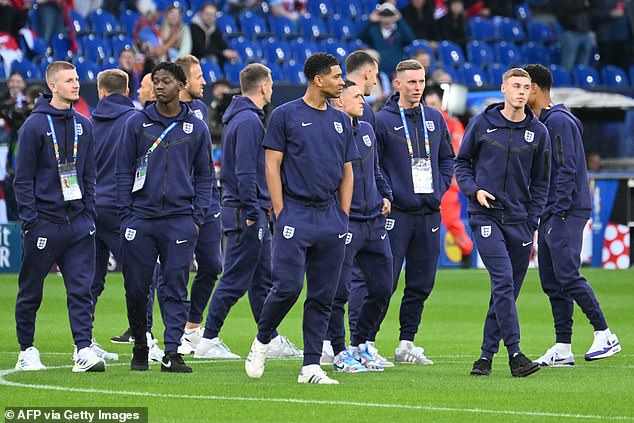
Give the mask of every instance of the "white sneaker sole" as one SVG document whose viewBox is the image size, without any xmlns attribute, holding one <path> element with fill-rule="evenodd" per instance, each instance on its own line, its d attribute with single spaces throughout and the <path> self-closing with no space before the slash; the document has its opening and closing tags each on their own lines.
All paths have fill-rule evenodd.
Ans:
<svg viewBox="0 0 634 423">
<path fill-rule="evenodd" d="M 584 357 L 586 361 L 593 361 L 609 357 L 614 355 L 620 352 L 621 348 L 620 343 L 618 344 L 613 346 L 608 350 L 602 354 L 596 355 L 589 357 L 589 354 L 586 354 Z"/>
<path fill-rule="evenodd" d="M 74 365 L 72 369 L 72 372 L 76 373 L 85 372 L 104 372 L 106 367 L 104 359 L 97 361 L 96 362 L 89 365 Z"/>
</svg>

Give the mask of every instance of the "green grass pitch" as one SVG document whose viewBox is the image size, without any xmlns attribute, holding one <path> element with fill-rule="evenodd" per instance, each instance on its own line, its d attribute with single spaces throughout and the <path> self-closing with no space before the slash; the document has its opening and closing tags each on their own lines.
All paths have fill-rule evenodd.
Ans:
<svg viewBox="0 0 634 423">
<path fill-rule="evenodd" d="M 127 327 L 122 279 L 119 274 L 110 275 L 97 309 L 94 335 L 107 350 L 120 353 L 120 360 L 108 366 L 106 373 L 72 374 L 71 369 L 72 341 L 69 328 L 62 278 L 53 274 L 46 280 L 44 302 L 38 314 L 35 344 L 41 352 L 46 372 L 12 373 L 18 352 L 14 326 L 14 307 L 17 288 L 17 275 L 0 275 L 0 371 L 0 401 L 3 406 L 108 407 L 148 407 L 150 422 L 275 422 L 394 421 L 404 422 L 505 421 L 584 421 L 603 420 L 634 421 L 634 271 L 611 271 L 583 269 L 597 294 L 611 328 L 619 337 L 624 350 L 614 357 L 594 362 L 584 362 L 583 355 L 592 341 L 592 328 L 579 309 L 575 309 L 575 330 L 573 345 L 577 365 L 573 368 L 546 368 L 528 378 L 511 378 L 505 349 L 494 359 L 492 375 L 486 379 L 468 376 L 473 361 L 477 359 L 490 288 L 487 272 L 480 270 L 439 270 L 433 293 L 427 302 L 416 342 L 436 364 L 429 366 L 399 365 L 382 373 L 336 374 L 339 386 L 298 385 L 296 379 L 301 362 L 296 360 L 268 360 L 265 375 L 259 380 L 250 380 L 245 374 L 243 361 L 218 361 L 186 359 L 195 372 L 188 375 L 164 374 L 155 363 L 148 372 L 130 372 L 131 346 L 112 344 L 109 339 Z M 537 271 L 531 270 L 528 274 L 518 304 L 522 334 L 522 350 L 534 360 L 555 342 L 549 301 L 541 291 Z M 233 351 L 245 357 L 257 329 L 244 298 L 234 307 L 220 335 Z M 393 357 L 398 338 L 398 307 L 402 293 L 400 289 L 392 299 L 390 310 L 377 339 L 377 346 L 384 355 Z M 280 332 L 301 346 L 301 301 L 280 326 Z M 157 317 L 156 337 L 162 339 L 161 318 Z"/>
</svg>

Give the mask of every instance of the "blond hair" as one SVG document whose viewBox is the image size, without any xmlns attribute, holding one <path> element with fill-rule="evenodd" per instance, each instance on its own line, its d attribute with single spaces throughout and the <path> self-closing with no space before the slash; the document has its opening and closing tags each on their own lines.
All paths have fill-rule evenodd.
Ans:
<svg viewBox="0 0 634 423">
<path fill-rule="evenodd" d="M 504 73 L 502 77 L 503 82 L 507 80 L 508 78 L 513 77 L 523 77 L 527 78 L 531 80 L 530 74 L 525 70 L 521 68 L 511 68 Z"/>
<path fill-rule="evenodd" d="M 97 86 L 98 90 L 104 89 L 109 94 L 115 93 L 125 95 L 128 88 L 129 77 L 127 73 L 120 69 L 108 69 L 99 73 L 97 77 Z"/>
<path fill-rule="evenodd" d="M 74 65 L 68 62 L 62 61 L 56 61 L 47 66 L 46 73 L 45 77 L 47 84 L 51 82 L 55 77 L 58 72 L 62 70 L 74 70 L 76 69 Z"/>
</svg>

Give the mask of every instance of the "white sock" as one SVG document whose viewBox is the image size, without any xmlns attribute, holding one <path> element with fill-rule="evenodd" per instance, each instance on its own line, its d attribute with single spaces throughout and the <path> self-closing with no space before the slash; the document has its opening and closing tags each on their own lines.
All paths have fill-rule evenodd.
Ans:
<svg viewBox="0 0 634 423">
<path fill-rule="evenodd" d="M 571 348 L 571 344 L 563 343 L 556 343 L 555 346 L 558 352 L 565 355 L 569 355 L 572 354 Z"/>
<path fill-rule="evenodd" d="M 612 335 L 612 334 L 609 328 L 606 329 L 602 331 L 595 331 L 595 337 L 597 336 L 601 336 L 606 338 Z"/>
<path fill-rule="evenodd" d="M 184 329 L 184 333 L 185 335 L 189 335 L 199 330 L 199 327 L 195 327 L 197 328 L 186 328 Z"/>
<path fill-rule="evenodd" d="M 411 341 L 400 340 L 399 343 L 399 349 L 404 350 L 412 348 L 413 344 L 413 342 Z"/>
<path fill-rule="evenodd" d="M 369 347 L 370 346 L 374 347 L 375 343 L 375 341 L 366 341 L 366 343 Z"/>
<path fill-rule="evenodd" d="M 322 347 L 322 349 L 326 349 L 331 348 L 331 341 L 329 340 L 323 340 Z"/>
</svg>

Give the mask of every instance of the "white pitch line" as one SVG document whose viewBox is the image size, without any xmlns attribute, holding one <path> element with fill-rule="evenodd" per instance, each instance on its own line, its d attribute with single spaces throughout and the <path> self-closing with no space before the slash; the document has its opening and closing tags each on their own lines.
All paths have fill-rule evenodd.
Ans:
<svg viewBox="0 0 634 423">
<path fill-rule="evenodd" d="M 70 392 L 89 393 L 113 395 L 183 399 L 226 401 L 247 402 L 265 402 L 295 404 L 335 406 L 345 406 L 428 411 L 455 413 L 503 415 L 579 419 L 633 421 L 634 417 L 630 416 L 611 416 L 591 415 L 529 411 L 496 410 L 473 408 L 461 408 L 382 403 L 369 403 L 349 401 L 332 401 L 289 398 L 247 397 L 227 396 L 171 394 L 129 391 L 118 391 L 68 387 L 22 383 L 7 381 L 5 377 L 17 372 L 14 368 L 0 371 L 0 385 L 36 389 Z M 72 366 L 54 366 L 47 369 L 69 368 Z M 125 365 L 128 363 L 117 363 L 116 365 Z"/>
</svg>

